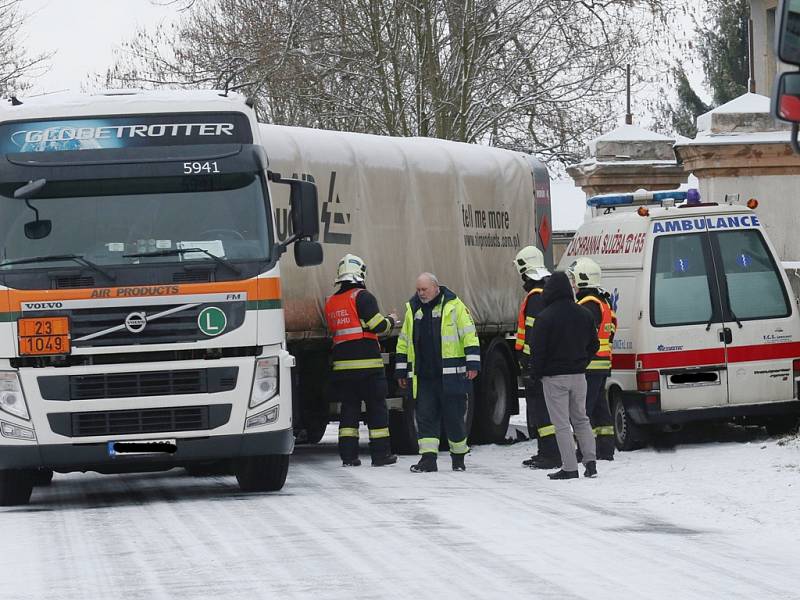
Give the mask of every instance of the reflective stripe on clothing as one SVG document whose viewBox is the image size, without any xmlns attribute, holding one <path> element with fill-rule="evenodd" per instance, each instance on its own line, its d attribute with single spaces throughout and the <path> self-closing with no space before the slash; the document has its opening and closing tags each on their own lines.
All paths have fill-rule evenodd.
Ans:
<svg viewBox="0 0 800 600">
<path fill-rule="evenodd" d="M 430 453 L 438 453 L 439 445 L 439 438 L 421 438 L 418 440 L 419 450 L 419 454 Z"/>
<path fill-rule="evenodd" d="M 339 428 L 339 438 L 350 438 L 348 437 L 359 438 L 359 429 L 357 428 L 341 427 L 343 428 Z"/>
<path fill-rule="evenodd" d="M 544 437 L 552 435 L 555 435 L 555 426 L 551 424 L 551 425 L 544 426 L 537 429 L 539 437 Z"/>
<path fill-rule="evenodd" d="M 601 312 L 601 320 L 598 330 L 599 349 L 588 365 L 587 370 L 611 370 L 612 346 L 611 341 L 616 330 L 616 315 L 606 300 L 592 295 L 588 295 L 578 301 L 579 306 L 592 302 L 597 304 Z"/>
<path fill-rule="evenodd" d="M 469 450 L 466 438 L 456 442 L 448 440 L 450 452 L 453 454 L 466 454 Z"/>
<path fill-rule="evenodd" d="M 381 357 L 376 359 L 338 360 L 333 362 L 332 371 L 352 370 L 359 369 L 366 369 L 383 368 L 383 361 Z"/>
<path fill-rule="evenodd" d="M 587 370 L 611 370 L 611 361 L 602 359 L 593 359 L 587 367 Z"/>
<path fill-rule="evenodd" d="M 376 439 L 389 438 L 390 434 L 388 427 L 386 428 L 369 429 L 369 439 Z"/>
<path fill-rule="evenodd" d="M 518 324 L 516 336 L 515 349 L 519 351 L 525 347 L 526 327 L 529 328 L 533 326 L 534 322 L 534 318 L 525 316 L 528 301 L 531 296 L 535 294 L 539 294 L 543 292 L 543 288 L 534 288 L 528 292 L 520 305 L 518 313 Z M 525 353 L 530 355 L 530 349 L 528 346 L 528 352 Z"/>
<path fill-rule="evenodd" d="M 593 428 L 593 432 L 594 432 L 596 436 L 607 435 L 605 436 L 610 436 L 614 435 L 614 427 L 611 425 L 607 425 L 603 426 L 600 426 Z"/>
</svg>

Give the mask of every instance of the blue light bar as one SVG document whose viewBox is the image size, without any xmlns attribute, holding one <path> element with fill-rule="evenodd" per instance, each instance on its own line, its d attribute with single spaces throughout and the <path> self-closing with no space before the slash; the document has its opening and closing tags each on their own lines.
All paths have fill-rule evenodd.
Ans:
<svg viewBox="0 0 800 600">
<path fill-rule="evenodd" d="M 655 192 L 642 192 L 623 194 L 611 194 L 595 196 L 587 199 L 587 206 L 594 207 L 609 207 L 631 205 L 644 205 L 648 204 L 661 203 L 666 200 L 671 200 L 676 203 L 686 201 L 691 196 L 693 191 L 696 195 L 696 190 L 691 189 L 687 191 L 679 191 L 675 190 Z"/>
</svg>

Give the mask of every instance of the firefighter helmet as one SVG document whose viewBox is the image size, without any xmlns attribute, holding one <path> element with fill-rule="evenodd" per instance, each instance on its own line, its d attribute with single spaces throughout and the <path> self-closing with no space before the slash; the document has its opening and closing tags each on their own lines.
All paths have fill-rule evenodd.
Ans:
<svg viewBox="0 0 800 600">
<path fill-rule="evenodd" d="M 543 279 L 551 274 L 545 267 L 543 254 L 539 249 L 531 245 L 523 248 L 516 256 L 514 262 L 515 266 L 522 277 L 537 280 Z"/>
<path fill-rule="evenodd" d="M 569 266 L 567 271 L 569 275 L 573 280 L 577 288 L 599 288 L 601 281 L 601 267 L 593 260 L 586 257 L 580 257 Z"/>
<path fill-rule="evenodd" d="M 363 283 L 366 276 L 367 267 L 363 260 L 358 256 L 351 254 L 347 254 L 338 262 L 337 273 L 335 283 L 342 283 L 346 282 Z"/>
</svg>

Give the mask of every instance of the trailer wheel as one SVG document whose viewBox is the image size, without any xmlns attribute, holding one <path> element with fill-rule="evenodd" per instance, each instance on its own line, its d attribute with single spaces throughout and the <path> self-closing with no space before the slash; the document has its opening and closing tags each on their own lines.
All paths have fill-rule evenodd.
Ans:
<svg viewBox="0 0 800 600">
<path fill-rule="evenodd" d="M 644 429 L 632 420 L 629 413 L 626 409 L 618 392 L 612 390 L 611 395 L 611 400 L 613 411 L 615 444 L 618 449 L 622 451 L 628 451 L 642 448 L 646 443 L 646 435 Z"/>
<path fill-rule="evenodd" d="M 389 419 L 390 439 L 392 452 L 396 454 L 413 455 L 418 453 L 418 433 L 415 416 L 415 405 L 414 401 L 410 396 L 410 390 L 407 396 L 403 398 L 403 411 L 393 410 L 389 411 Z"/>
<path fill-rule="evenodd" d="M 29 503 L 34 481 L 33 471 L 24 470 L 0 470 L 0 506 L 7 506 L 26 505 Z"/>
<path fill-rule="evenodd" d="M 765 428 L 770 436 L 778 436 L 797 433 L 800 422 L 798 416 L 794 415 L 786 415 L 788 416 L 776 417 L 772 417 L 765 422 Z"/>
<path fill-rule="evenodd" d="M 497 339 L 490 344 L 483 361 L 482 369 L 476 383 L 477 390 L 475 404 L 473 427 L 473 439 L 479 443 L 501 443 L 505 441 L 510 415 L 509 407 L 511 395 L 516 393 L 516 386 L 512 380 L 508 354 L 503 340 Z"/>
<path fill-rule="evenodd" d="M 243 458 L 239 460 L 235 470 L 235 474 L 241 490 L 246 492 L 277 491 L 283 488 L 287 476 L 289 464 L 289 455 L 267 455 Z"/>
<path fill-rule="evenodd" d="M 52 482 L 54 472 L 49 469 L 41 468 L 36 470 L 35 470 L 32 476 L 33 486 L 49 486 Z"/>
</svg>

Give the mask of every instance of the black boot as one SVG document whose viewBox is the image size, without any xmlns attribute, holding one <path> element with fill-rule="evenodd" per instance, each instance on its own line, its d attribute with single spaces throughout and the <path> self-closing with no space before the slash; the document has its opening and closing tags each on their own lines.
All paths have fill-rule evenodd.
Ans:
<svg viewBox="0 0 800 600">
<path fill-rule="evenodd" d="M 382 466 L 391 465 L 396 463 L 398 459 L 396 455 L 392 454 L 381 456 L 372 458 L 372 466 Z"/>
<path fill-rule="evenodd" d="M 563 465 L 560 456 L 552 456 L 539 454 L 533 457 L 530 461 L 529 467 L 533 469 L 552 469 L 559 468 Z"/>
<path fill-rule="evenodd" d="M 556 472 L 548 474 L 548 476 L 551 480 L 574 479 L 579 477 L 578 471 L 566 471 L 562 469 Z"/>
<path fill-rule="evenodd" d="M 427 452 L 421 455 L 420 461 L 416 464 L 410 467 L 411 472 L 419 473 L 422 472 L 433 472 L 438 471 L 437 462 L 437 455 L 431 452 Z"/>
<path fill-rule="evenodd" d="M 596 437 L 597 459 L 600 460 L 613 461 L 615 449 L 614 436 L 612 435 L 600 435 Z"/>
<path fill-rule="evenodd" d="M 362 461 L 358 458 L 354 458 L 352 459 L 344 459 L 343 462 L 343 466 L 360 466 Z"/>
<path fill-rule="evenodd" d="M 597 476 L 596 461 L 588 461 L 585 466 L 584 476 L 588 478 L 592 478 Z"/>
<path fill-rule="evenodd" d="M 452 464 L 452 471 L 466 471 L 465 462 L 465 454 L 451 454 Z"/>
</svg>

